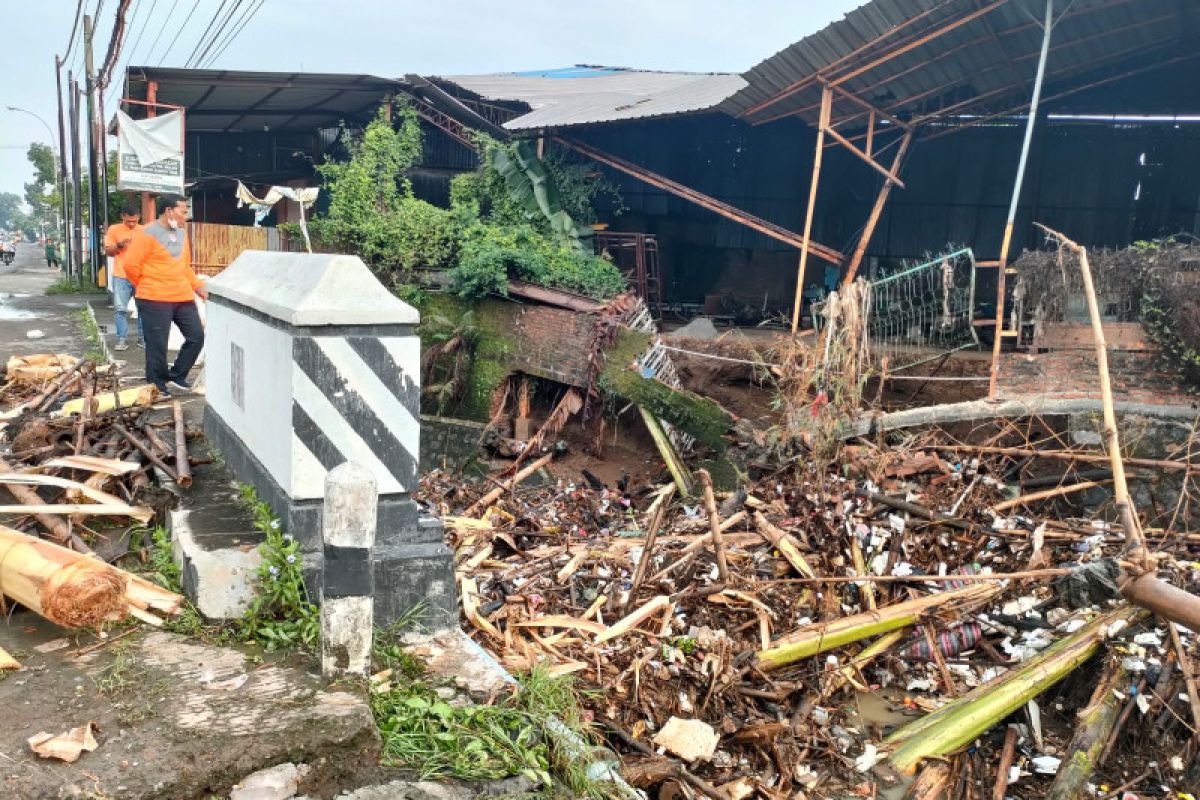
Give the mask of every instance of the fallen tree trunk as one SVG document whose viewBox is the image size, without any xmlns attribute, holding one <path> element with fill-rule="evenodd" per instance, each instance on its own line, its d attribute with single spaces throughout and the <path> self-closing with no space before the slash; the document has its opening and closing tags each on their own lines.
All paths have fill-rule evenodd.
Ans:
<svg viewBox="0 0 1200 800">
<path fill-rule="evenodd" d="M 0 525 L 0 593 L 18 602 L 52 622 L 68 627 L 87 627 L 121 619 L 125 616 L 127 607 L 125 578 L 119 571 L 100 561 Z"/>
<path fill-rule="evenodd" d="M 1125 697 L 1115 692 L 1127 686 L 1129 673 L 1117 662 L 1106 670 L 1087 707 L 1079 711 L 1077 715 L 1079 722 L 1066 755 L 1046 796 L 1046 800 L 1079 800 L 1086 796 L 1088 782 L 1097 765 L 1099 756 L 1120 714 Z"/>
<path fill-rule="evenodd" d="M 1142 610 L 1129 606 L 1098 617 L 1073 634 L 1061 639 L 1021 665 L 978 687 L 931 714 L 901 728 L 885 740 L 890 745 L 898 745 L 889 758 L 889 764 L 900 773 L 912 774 L 923 759 L 945 755 L 970 742 L 1066 676 L 1093 656 L 1104 639 L 1106 629 L 1119 620 L 1130 624 L 1144 615 Z"/>
</svg>

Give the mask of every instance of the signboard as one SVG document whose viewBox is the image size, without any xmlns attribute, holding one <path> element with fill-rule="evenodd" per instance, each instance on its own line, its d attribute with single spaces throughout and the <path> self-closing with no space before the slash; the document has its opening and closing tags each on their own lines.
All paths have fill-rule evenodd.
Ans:
<svg viewBox="0 0 1200 800">
<path fill-rule="evenodd" d="M 183 111 L 177 111 L 141 120 L 134 120 L 122 111 L 117 111 L 119 151 L 117 189 L 123 191 L 137 191 L 184 194 Z"/>
</svg>

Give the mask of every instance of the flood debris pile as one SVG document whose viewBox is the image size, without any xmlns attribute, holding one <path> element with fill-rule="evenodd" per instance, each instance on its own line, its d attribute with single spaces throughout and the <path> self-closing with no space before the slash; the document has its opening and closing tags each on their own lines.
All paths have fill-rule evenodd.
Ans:
<svg viewBox="0 0 1200 800">
<path fill-rule="evenodd" d="M 170 423 L 157 425 L 148 414 L 157 394 L 151 385 L 120 390 L 112 369 L 60 353 L 10 358 L 0 394 L 4 454 L 0 458 L 0 482 L 7 496 L 0 510 L 9 525 L 0 526 L 0 593 L 58 624 L 70 627 L 93 627 L 130 616 L 161 625 L 161 614 L 178 613 L 182 598 L 109 564 L 129 551 L 129 524 L 144 526 L 155 517 L 154 469 L 185 486 L 192 479 L 181 408 L 175 403 Z"/>
<path fill-rule="evenodd" d="M 736 492 L 715 494 L 701 471 L 696 496 L 680 498 L 674 483 L 601 486 L 583 478 L 534 487 L 464 483 L 436 471 L 425 476 L 423 498 L 445 514 L 456 548 L 464 624 L 478 641 L 513 672 L 544 664 L 554 674 L 576 674 L 599 730 L 623 756 L 627 780 L 658 797 L 874 797 L 904 785 L 913 797 L 1091 797 L 1128 785 L 1148 796 L 1177 796 L 1198 782 L 1197 636 L 1121 599 L 1128 540 L 1119 521 L 1061 513 L 1081 482 L 1100 483 L 1094 450 L 1069 448 L 1031 422 L 1003 421 L 988 445 L 968 445 L 938 427 L 885 447 L 863 440 L 851 442 L 833 462 L 770 469 L 751 455 L 750 476 Z M 1178 588 L 1200 591 L 1199 537 L 1148 529 L 1158 574 Z"/>
</svg>

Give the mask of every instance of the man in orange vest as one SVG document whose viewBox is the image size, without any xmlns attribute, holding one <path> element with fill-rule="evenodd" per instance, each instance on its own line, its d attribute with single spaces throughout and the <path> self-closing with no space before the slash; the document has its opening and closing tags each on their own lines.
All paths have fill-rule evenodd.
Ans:
<svg viewBox="0 0 1200 800">
<path fill-rule="evenodd" d="M 124 270 L 125 252 L 131 242 L 135 232 L 141 229 L 140 222 L 140 209 L 137 201 L 129 200 L 124 205 L 121 211 L 121 222 L 111 225 L 106 232 L 104 242 L 105 253 L 113 258 L 112 279 L 114 310 L 114 318 L 117 340 L 114 350 L 123 351 L 128 349 L 127 338 L 128 328 L 127 307 L 134 294 L 133 284 L 129 281 Z M 145 347 L 142 319 L 138 316 L 138 346 Z"/>
<path fill-rule="evenodd" d="M 143 325 L 146 347 L 146 379 L 165 396 L 170 396 L 172 390 L 185 393 L 192 388 L 187 376 L 202 351 L 204 339 L 203 326 L 194 302 L 195 295 L 207 300 L 208 293 L 192 268 L 186 229 L 188 202 L 177 194 L 159 196 L 156 204 L 158 219 L 135 234 L 125 253 L 124 268 L 127 278 L 134 284 L 136 302 Z M 185 341 L 173 365 L 167 366 L 167 344 L 172 323 L 178 326 Z"/>
</svg>

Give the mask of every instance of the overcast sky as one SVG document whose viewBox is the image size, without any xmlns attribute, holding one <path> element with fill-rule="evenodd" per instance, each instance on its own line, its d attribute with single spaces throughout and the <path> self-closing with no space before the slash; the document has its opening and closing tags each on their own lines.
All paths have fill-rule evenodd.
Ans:
<svg viewBox="0 0 1200 800">
<path fill-rule="evenodd" d="M 610 0 L 604 3 L 569 0 L 446 0 L 431 3 L 397 0 L 266 0 L 212 66 L 225 69 L 367 73 L 396 78 L 406 73 L 455 74 L 524 70 L 590 64 L 669 70 L 740 72 L 842 16 L 863 0 Z M 11 0 L 15 8 L 7 8 L 0 54 L 6 77 L 0 84 L 0 191 L 21 193 L 32 173 L 24 154 L 31 141 L 49 141 L 45 127 L 31 116 L 7 111 L 7 106 L 21 107 L 40 115 L 56 134 L 54 56 L 66 52 L 77 0 Z M 183 67 L 220 6 L 250 10 L 259 0 L 132 0 L 131 22 L 120 64 L 151 65 Z M 119 0 L 82 0 L 90 11 L 99 8 L 94 59 L 98 68 L 107 49 Z M 81 67 L 78 42 L 68 63 Z"/>
</svg>

